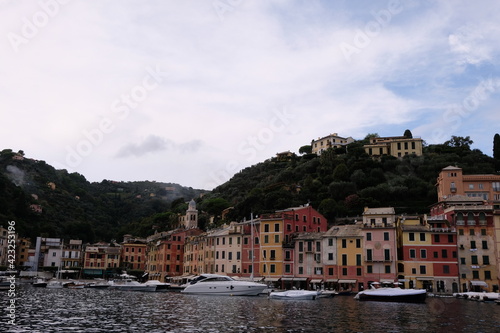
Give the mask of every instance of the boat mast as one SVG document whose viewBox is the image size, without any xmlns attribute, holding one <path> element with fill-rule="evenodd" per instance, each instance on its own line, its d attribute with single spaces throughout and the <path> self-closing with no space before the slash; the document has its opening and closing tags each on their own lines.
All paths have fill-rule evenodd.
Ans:
<svg viewBox="0 0 500 333">
<path fill-rule="evenodd" d="M 253 243 L 254 245 L 253 228 L 254 225 L 253 220 L 253 213 L 251 213 L 251 219 L 250 223 L 251 229 L 251 271 L 250 280 L 253 281 L 254 273 L 254 250 Z"/>
</svg>

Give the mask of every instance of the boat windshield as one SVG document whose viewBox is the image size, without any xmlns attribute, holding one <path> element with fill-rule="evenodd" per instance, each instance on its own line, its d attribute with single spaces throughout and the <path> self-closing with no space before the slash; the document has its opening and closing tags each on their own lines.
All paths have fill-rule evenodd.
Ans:
<svg viewBox="0 0 500 333">
<path fill-rule="evenodd" d="M 191 284 L 195 284 L 199 282 L 213 282 L 218 281 L 216 282 L 223 281 L 233 281 L 233 279 L 231 277 L 227 276 L 203 276 L 203 275 L 194 279 L 189 283 Z"/>
</svg>

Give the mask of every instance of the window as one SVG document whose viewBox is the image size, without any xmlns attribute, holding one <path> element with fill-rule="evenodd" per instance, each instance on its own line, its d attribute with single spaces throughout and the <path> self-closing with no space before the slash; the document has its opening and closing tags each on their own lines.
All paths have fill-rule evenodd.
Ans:
<svg viewBox="0 0 500 333">
<path fill-rule="evenodd" d="M 276 271 L 276 266 L 275 264 L 271 264 L 270 267 L 270 273 L 275 273 Z"/>
<path fill-rule="evenodd" d="M 277 222 L 274 226 L 274 230 L 275 232 L 279 232 L 280 230 L 280 224 L 278 223 Z"/>
<path fill-rule="evenodd" d="M 442 258 L 448 258 L 447 252 L 448 253 L 446 249 L 442 249 L 441 254 L 442 254 Z"/>
<path fill-rule="evenodd" d="M 386 274 L 390 274 L 391 272 L 391 266 L 389 265 L 385 265 L 385 272 Z"/>
<path fill-rule="evenodd" d="M 474 265 L 478 265 L 478 256 L 474 255 L 472 256 L 471 257 L 471 264 Z"/>
<path fill-rule="evenodd" d="M 475 271 L 472 271 L 473 280 L 474 279 L 479 279 L 479 271 L 473 270 Z"/>
<path fill-rule="evenodd" d="M 389 232 L 384 232 L 384 241 L 389 241 Z"/>
<path fill-rule="evenodd" d="M 413 275 L 415 275 L 417 272 L 416 268 L 412 268 L 411 270 Z"/>
<path fill-rule="evenodd" d="M 426 274 L 426 266 L 422 265 L 420 267 L 420 274 Z"/>
<path fill-rule="evenodd" d="M 264 224 L 264 232 L 269 232 L 270 228 L 269 230 L 269 224 Z"/>
<path fill-rule="evenodd" d="M 443 274 L 449 274 L 450 272 L 450 266 L 448 265 L 443 265 Z"/>
<path fill-rule="evenodd" d="M 299 267 L 298 270 L 299 274 L 304 274 L 304 272 L 303 267 Z"/>
<path fill-rule="evenodd" d="M 460 229 L 458 230 L 459 234 L 460 235 L 464 235 L 464 229 Z"/>
<path fill-rule="evenodd" d="M 368 232 L 366 235 L 366 239 L 367 241 L 371 241 L 372 240 L 372 236 L 371 232 Z"/>
<path fill-rule="evenodd" d="M 422 259 L 426 259 L 427 257 L 427 253 L 426 249 L 421 249 L 420 252 L 420 256 Z"/>
<path fill-rule="evenodd" d="M 384 249 L 384 259 L 387 261 L 391 260 L 390 255 L 390 249 Z"/>
<path fill-rule="evenodd" d="M 482 248 L 484 249 L 488 249 L 488 242 L 486 241 L 482 241 Z"/>
<path fill-rule="evenodd" d="M 476 242 L 474 241 L 470 241 L 470 248 L 472 249 L 476 249 L 477 247 L 476 246 Z"/>
<path fill-rule="evenodd" d="M 410 249 L 409 252 L 409 257 L 412 258 L 416 258 L 416 250 L 414 249 Z"/>
<path fill-rule="evenodd" d="M 334 270 L 331 266 L 329 269 L 328 267 L 328 275 L 333 276 L 334 274 Z"/>
<path fill-rule="evenodd" d="M 439 258 L 439 255 L 437 251 L 434 251 L 433 254 L 434 259 L 435 258 Z"/>
<path fill-rule="evenodd" d="M 368 274 L 372 274 L 373 272 L 373 266 L 372 265 L 368 265 L 367 268 L 367 272 Z"/>
<path fill-rule="evenodd" d="M 486 236 L 487 234 L 486 233 L 486 229 L 481 229 L 481 234 L 482 236 Z"/>
<path fill-rule="evenodd" d="M 454 239 L 453 235 L 448 235 L 448 243 L 454 243 Z"/>
<path fill-rule="evenodd" d="M 299 247 L 298 245 L 299 251 L 299 252 L 303 252 L 304 250 L 303 246 L 303 242 L 300 242 L 298 243 Z"/>
<path fill-rule="evenodd" d="M 333 255 L 333 253 L 328 253 L 328 259 L 329 261 L 333 261 L 334 260 Z"/>
<path fill-rule="evenodd" d="M 361 254 L 356 254 L 356 264 L 357 266 L 361 266 L 362 265 Z"/>
<path fill-rule="evenodd" d="M 291 265 L 289 264 L 285 264 L 285 273 L 291 273 Z"/>
<path fill-rule="evenodd" d="M 357 276 L 361 276 L 362 274 L 362 268 L 357 268 L 356 270 L 356 274 Z"/>
<path fill-rule="evenodd" d="M 280 241 L 280 235 L 275 235 L 274 237 L 274 241 L 275 243 L 279 243 Z"/>
<path fill-rule="evenodd" d="M 440 235 L 439 234 L 435 234 L 434 237 L 434 241 L 435 243 L 439 243 L 440 241 Z"/>
<path fill-rule="evenodd" d="M 347 240 L 346 239 L 342 239 L 342 248 L 347 248 Z"/>
<path fill-rule="evenodd" d="M 409 233 L 409 241 L 415 241 L 415 234 L 413 233 Z"/>
<path fill-rule="evenodd" d="M 490 265 L 489 256 L 487 255 L 483 255 L 483 265 Z"/>
<path fill-rule="evenodd" d="M 420 233 L 419 237 L 420 239 L 420 241 L 425 241 L 426 240 L 426 236 L 425 233 Z"/>
<path fill-rule="evenodd" d="M 470 235 L 473 236 L 475 235 L 475 233 L 474 229 L 471 228 L 469 231 Z"/>
<path fill-rule="evenodd" d="M 367 254 L 367 261 L 372 261 L 373 259 L 373 250 L 371 249 L 367 249 L 366 256 Z"/>
<path fill-rule="evenodd" d="M 342 275 L 346 276 L 348 273 L 348 272 L 347 268 L 342 268 Z"/>
<path fill-rule="evenodd" d="M 316 252 L 322 251 L 321 250 L 321 242 L 316 242 Z"/>
<path fill-rule="evenodd" d="M 342 254 L 342 265 L 347 265 L 347 254 Z"/>
<path fill-rule="evenodd" d="M 489 271 L 484 271 L 484 279 L 487 280 L 491 280 L 491 272 Z"/>
<path fill-rule="evenodd" d="M 329 238 L 328 241 L 328 246 L 331 246 L 329 247 L 333 246 L 333 238 Z"/>
<path fill-rule="evenodd" d="M 264 243 L 267 243 L 265 244 L 269 243 L 269 235 L 265 235 L 264 238 Z"/>
</svg>

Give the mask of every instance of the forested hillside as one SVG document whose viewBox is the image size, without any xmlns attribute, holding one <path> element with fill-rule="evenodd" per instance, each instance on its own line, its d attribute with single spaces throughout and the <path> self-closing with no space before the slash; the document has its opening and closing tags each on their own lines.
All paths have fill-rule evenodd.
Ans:
<svg viewBox="0 0 500 333">
<path fill-rule="evenodd" d="M 171 209 L 171 203 L 180 198 L 176 204 L 184 204 L 184 198 L 188 200 L 199 197 L 204 191 L 196 190 L 175 184 L 144 181 L 145 182 L 118 182 L 107 180 L 97 183 L 89 183 L 82 174 L 69 173 L 65 170 L 57 170 L 43 161 L 36 161 L 23 156 L 23 151 L 15 153 L 6 148 L 0 154 L 0 225 L 6 226 L 7 221 L 16 220 L 16 230 L 20 235 L 32 238 L 38 236 L 81 239 L 85 242 L 92 242 L 102 240 L 119 239 L 124 234 L 138 232 L 145 234 L 152 233 L 153 223 L 161 224 L 157 227 L 165 227 L 174 220 L 174 217 L 166 218 L 165 213 Z M 149 230 L 137 226 L 137 222 L 147 218 Z"/>
<path fill-rule="evenodd" d="M 309 203 L 327 217 L 332 224 L 337 218 L 349 216 L 359 216 L 363 211 L 363 207 L 394 206 L 397 213 L 428 213 L 428 206 L 436 202 L 437 196 L 435 185 L 438 174 L 442 168 L 451 165 L 463 168 L 465 174 L 495 173 L 494 159 L 477 150 L 471 150 L 470 146 L 472 142 L 471 138 L 454 137 L 442 144 L 425 146 L 423 157 L 410 155 L 400 159 L 390 156 L 385 156 L 378 160 L 370 158 L 364 151 L 363 144 L 367 141 L 358 141 L 348 145 L 346 149 L 328 150 L 320 156 L 309 154 L 302 156 L 295 156 L 284 162 L 274 158 L 245 169 L 234 176 L 231 180 L 215 189 L 206 199 L 217 197 L 227 200 L 229 205 L 234 207 L 229 216 L 235 220 L 251 213 L 258 214 Z"/>
<path fill-rule="evenodd" d="M 341 149 L 331 149 L 318 156 L 308 153 L 283 160 L 272 158 L 242 170 L 225 183 L 216 188 L 212 192 L 183 187 L 179 185 L 154 182 L 118 182 L 107 180 L 97 183 L 89 183 L 83 175 L 55 169 L 44 162 L 25 158 L 23 151 L 15 153 L 8 149 L 0 151 L 0 222 L 5 226 L 7 221 L 15 220 L 19 235 L 30 237 L 43 236 L 81 239 L 85 242 L 116 239 L 120 240 L 125 233 L 143 237 L 150 235 L 156 230 L 167 230 L 175 225 L 178 215 L 184 213 L 187 207 L 186 202 L 195 198 L 200 212 L 199 226 L 203 229 L 231 221 L 249 218 L 251 213 L 257 215 L 309 203 L 327 217 L 330 224 L 339 223 L 340 218 L 358 216 L 362 213 L 365 206 L 373 207 L 390 206 L 395 207 L 397 213 L 427 213 L 430 205 L 436 202 L 437 197 L 435 185 L 437 177 L 442 168 L 451 165 L 463 168 L 465 174 L 493 174 L 500 163 L 500 138 L 496 136 L 499 153 L 494 154 L 495 159 L 470 148 L 472 142 L 470 138 L 454 137 L 442 144 L 425 146 L 423 156 L 406 156 L 400 159 L 386 155 L 379 160 L 371 158 L 364 151 L 363 146 L 369 136 L 365 140 L 357 141 Z"/>
</svg>

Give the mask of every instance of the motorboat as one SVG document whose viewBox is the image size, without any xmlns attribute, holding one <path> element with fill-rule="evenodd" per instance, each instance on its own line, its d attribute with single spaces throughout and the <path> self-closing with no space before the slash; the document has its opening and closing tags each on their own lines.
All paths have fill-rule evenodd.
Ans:
<svg viewBox="0 0 500 333">
<path fill-rule="evenodd" d="M 45 288 L 47 285 L 47 281 L 41 278 L 37 278 L 36 280 L 32 282 L 32 286 L 34 287 L 38 287 Z"/>
<path fill-rule="evenodd" d="M 188 294 L 211 295 L 236 296 L 258 296 L 263 290 L 267 288 L 267 285 L 250 281 L 244 281 L 236 280 L 226 275 L 210 274 L 202 274 L 191 281 L 181 292 Z"/>
<path fill-rule="evenodd" d="M 72 281 L 65 284 L 64 287 L 71 289 L 83 289 L 85 286 L 85 284 L 81 282 L 77 281 Z"/>
<path fill-rule="evenodd" d="M 64 286 L 62 282 L 60 281 L 55 280 L 51 280 L 46 284 L 46 288 L 49 289 L 62 289 Z"/>
<path fill-rule="evenodd" d="M 320 294 L 318 291 L 302 290 L 286 290 L 288 291 L 276 292 L 272 292 L 269 294 L 269 298 L 272 299 L 296 300 L 313 300 L 317 299 Z"/>
<path fill-rule="evenodd" d="M 375 287 L 375 284 L 371 284 L 370 289 L 365 290 L 358 293 L 354 298 L 361 301 L 371 301 L 394 302 L 424 303 L 428 292 L 424 289 L 402 289 L 399 287 Z"/>
<path fill-rule="evenodd" d="M 110 289 L 114 289 L 122 291 L 136 291 L 151 292 L 155 292 L 156 290 L 156 285 L 147 285 L 143 283 L 140 283 L 131 279 L 127 279 L 125 280 L 121 280 L 117 282 L 114 282 L 110 284 Z"/>
<path fill-rule="evenodd" d="M 144 284 L 149 285 L 155 285 L 156 287 L 156 291 L 166 291 L 170 288 L 171 284 L 158 281 L 159 280 L 149 280 L 144 283 Z"/>
<path fill-rule="evenodd" d="M 319 290 L 318 293 L 318 297 L 321 298 L 332 298 L 339 294 L 336 291 L 332 290 Z"/>
<path fill-rule="evenodd" d="M 87 284 L 86 283 L 85 288 L 102 289 L 106 289 L 110 287 L 110 284 L 106 282 L 91 282 Z"/>
</svg>

